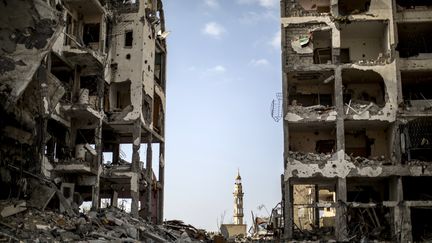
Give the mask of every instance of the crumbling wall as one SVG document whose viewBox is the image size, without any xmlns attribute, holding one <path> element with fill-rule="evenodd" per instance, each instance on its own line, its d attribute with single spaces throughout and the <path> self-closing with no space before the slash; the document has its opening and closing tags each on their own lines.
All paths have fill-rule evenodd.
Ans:
<svg viewBox="0 0 432 243">
<path fill-rule="evenodd" d="M 313 51 L 314 49 L 312 39 L 312 32 L 315 30 L 324 29 L 328 29 L 327 25 L 323 23 L 317 23 L 313 24 L 300 24 L 290 25 L 284 28 L 284 37 L 286 41 L 283 42 L 287 44 L 284 50 L 285 52 L 285 60 L 284 64 L 290 67 L 297 65 L 303 65 L 305 66 L 309 65 L 314 64 L 313 55 Z"/>
<path fill-rule="evenodd" d="M 146 17 L 138 18 L 136 14 L 121 14 L 118 18 L 118 23 L 114 25 L 113 32 L 118 34 L 113 38 L 112 45 L 114 46 L 112 55 L 113 59 L 111 65 L 115 67 L 111 82 L 123 82 L 130 79 L 131 85 L 131 105 L 133 109 L 123 120 L 132 120 L 137 119 L 142 111 L 143 100 L 141 98 L 143 94 L 147 95 L 153 99 L 154 89 L 154 69 L 155 47 L 155 42 L 156 34 L 154 29 Z M 132 46 L 126 46 L 126 33 L 132 31 Z M 147 123 L 143 117 L 142 122 Z M 142 87 L 144 84 L 144 90 Z"/>
<path fill-rule="evenodd" d="M 60 31 L 60 23 L 56 10 L 52 8 L 44 1 L 40 0 L 30 1 L 19 1 L 5 0 L 0 3 L 0 37 L 0 47 L 0 103 L 4 105 L 8 106 L 16 102 L 23 93 L 25 89 L 32 79 L 42 60 L 46 55 Z"/>
<path fill-rule="evenodd" d="M 377 73 L 381 76 L 384 81 L 385 85 L 385 104 L 383 108 L 376 114 L 366 111 L 360 114 L 353 114 L 349 119 L 360 120 L 368 119 L 375 120 L 386 121 L 391 122 L 395 121 L 396 117 L 397 110 L 398 88 L 396 73 L 396 63 L 394 60 L 392 63 L 385 65 L 367 66 L 363 66 L 355 64 L 350 65 L 351 68 L 355 68 L 361 70 L 371 70 Z"/>
<path fill-rule="evenodd" d="M 388 26 L 384 23 L 367 21 L 357 22 L 358 21 L 340 25 L 341 39 L 341 44 L 340 48 L 349 48 L 351 62 L 357 62 L 361 60 L 375 60 L 382 56 L 387 56 L 388 48 L 388 39 L 386 29 Z"/>
<path fill-rule="evenodd" d="M 323 140 L 334 140 L 336 139 L 335 134 L 330 130 L 326 130 L 320 129 L 313 132 L 304 131 L 300 132 L 294 132 L 290 133 L 290 138 L 291 144 L 290 142 L 291 151 L 299 151 L 303 152 L 316 153 L 317 143 L 318 141 Z M 308 139 L 303 139 L 303 138 L 307 138 Z"/>
<path fill-rule="evenodd" d="M 283 17 L 306 16 L 315 16 L 326 15 L 330 14 L 330 8 L 331 0 L 312 0 L 314 1 L 306 0 L 297 0 L 293 1 L 283 1 L 282 7 L 282 11 Z"/>
</svg>

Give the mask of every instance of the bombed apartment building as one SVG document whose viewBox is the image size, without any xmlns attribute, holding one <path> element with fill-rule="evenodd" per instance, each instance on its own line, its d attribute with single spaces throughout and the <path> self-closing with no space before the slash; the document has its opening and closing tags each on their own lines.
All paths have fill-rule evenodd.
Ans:
<svg viewBox="0 0 432 243">
<path fill-rule="evenodd" d="M 420 0 L 403 1 L 399 0 L 281 0 L 282 65 L 283 69 L 284 150 L 283 200 L 284 210 L 284 238 L 297 240 L 330 239 L 340 241 L 354 241 L 371 240 L 393 242 L 419 242 L 432 240 L 432 191 L 428 185 L 432 183 L 432 34 L 432 2 Z"/>
<path fill-rule="evenodd" d="M 119 207 L 120 199 L 129 199 L 131 216 L 144 218 L 153 223 L 161 223 L 163 218 L 164 186 L 164 144 L 166 65 L 166 35 L 162 0 L 139 0 L 133 1 L 111 0 L 6 0 L 0 2 L 0 186 L 0 201 L 15 199 L 23 202 L 19 205 L 43 210 L 48 208 L 69 214 L 77 213 L 78 208 L 86 203 L 94 209 L 100 209 L 102 200 L 109 202 L 110 206 Z M 132 147 L 132 160 L 126 161 L 122 146 Z"/>
</svg>

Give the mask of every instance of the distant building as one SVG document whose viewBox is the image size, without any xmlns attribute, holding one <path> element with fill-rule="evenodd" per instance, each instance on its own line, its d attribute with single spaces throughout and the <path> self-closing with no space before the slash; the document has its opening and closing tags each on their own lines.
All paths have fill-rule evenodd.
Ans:
<svg viewBox="0 0 432 243">
<path fill-rule="evenodd" d="M 242 190 L 241 176 L 240 175 L 238 171 L 238 176 L 237 174 L 234 190 L 234 194 L 233 192 L 234 198 L 234 214 L 233 218 L 234 220 L 234 224 L 241 225 L 243 224 L 243 219 L 244 215 L 243 210 L 243 196 L 244 194 Z"/>
<path fill-rule="evenodd" d="M 228 239 L 233 238 L 237 236 L 246 236 L 246 224 L 243 224 L 243 219 L 244 215 L 243 210 L 243 196 L 244 194 L 242 189 L 242 185 L 240 173 L 238 172 L 235 182 L 234 191 L 233 193 L 234 197 L 234 205 L 233 224 L 222 224 L 221 227 L 221 232 L 224 237 Z"/>
</svg>

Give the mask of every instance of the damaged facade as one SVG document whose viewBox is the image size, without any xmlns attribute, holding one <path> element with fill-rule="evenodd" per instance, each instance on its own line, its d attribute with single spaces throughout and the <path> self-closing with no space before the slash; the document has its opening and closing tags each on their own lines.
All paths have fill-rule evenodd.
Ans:
<svg viewBox="0 0 432 243">
<path fill-rule="evenodd" d="M 430 87 L 432 79 L 432 37 L 432 5 L 429 1 L 369 0 L 349 1 L 343 0 L 281 0 L 284 136 L 284 172 L 282 184 L 284 216 L 284 239 L 331 239 L 341 241 L 359 241 L 364 239 L 395 242 L 432 241 L 432 225 L 429 219 L 432 213 L 432 192 L 426 185 L 432 182 L 432 95 Z"/>
<path fill-rule="evenodd" d="M 0 3 L 0 186 L 0 200 L 15 199 L 26 200 L 27 204 L 42 210 L 46 208 L 57 208 L 62 212 L 74 215 L 82 202 L 91 202 L 92 209 L 101 208 L 101 199 L 109 199 L 111 206 L 117 207 L 118 199 L 131 199 L 131 214 L 135 217 L 141 216 L 151 222 L 161 224 L 163 219 L 164 181 L 165 86 L 166 50 L 164 14 L 161 0 L 139 0 L 135 1 L 105 0 L 5 0 Z M 132 162 L 122 159 L 120 147 L 124 144 L 132 145 Z M 158 176 L 152 170 L 157 166 Z M 158 165 L 151 164 L 154 160 L 159 161 Z"/>
</svg>

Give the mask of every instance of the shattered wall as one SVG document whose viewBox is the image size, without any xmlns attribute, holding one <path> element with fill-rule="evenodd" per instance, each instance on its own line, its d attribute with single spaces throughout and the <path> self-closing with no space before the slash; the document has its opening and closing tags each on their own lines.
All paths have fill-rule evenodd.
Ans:
<svg viewBox="0 0 432 243">
<path fill-rule="evenodd" d="M 2 98 L 1 102 L 5 105 L 11 105 L 19 99 L 27 86 L 31 81 L 42 60 L 50 49 L 60 30 L 60 20 L 57 16 L 58 12 L 42 0 L 35 1 L 2 1 L 1 12 L 3 13 L 0 18 L 1 41 L 0 58 L 0 79 L 2 94 Z"/>
</svg>

